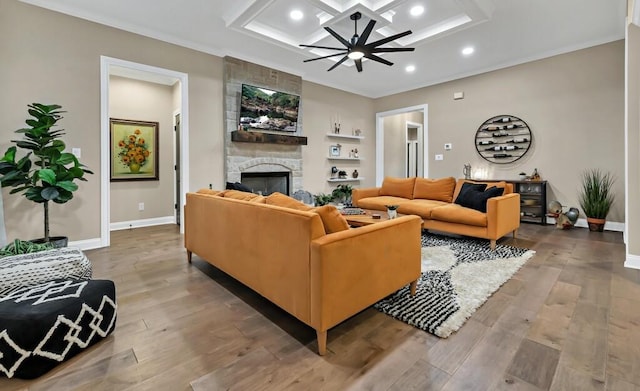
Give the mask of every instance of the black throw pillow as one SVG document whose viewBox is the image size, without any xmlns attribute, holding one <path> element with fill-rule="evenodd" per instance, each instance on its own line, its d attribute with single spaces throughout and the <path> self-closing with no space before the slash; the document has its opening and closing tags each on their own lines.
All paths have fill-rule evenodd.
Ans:
<svg viewBox="0 0 640 391">
<path fill-rule="evenodd" d="M 460 191 L 454 203 L 467 207 L 471 207 L 471 204 L 477 193 L 482 192 L 486 189 L 487 184 L 479 184 L 466 182 L 463 183 Z"/>
<path fill-rule="evenodd" d="M 250 188 L 243 184 L 239 182 L 233 182 L 235 183 L 230 182 L 226 182 L 226 189 L 229 190 L 236 190 L 246 192 L 252 192 Z"/>
<path fill-rule="evenodd" d="M 486 214 L 486 205 L 489 198 L 500 196 L 504 193 L 504 188 L 500 188 L 493 186 L 485 191 L 486 185 L 482 184 L 469 184 L 463 196 L 463 191 L 468 183 L 464 183 L 461 191 L 455 203 L 477 210 Z M 477 185 L 484 185 L 480 187 Z M 459 197 L 462 195 L 462 199 Z"/>
<path fill-rule="evenodd" d="M 235 182 L 234 184 L 235 186 L 235 190 L 237 190 L 245 192 L 252 192 L 250 188 L 247 186 L 239 182 Z"/>
</svg>

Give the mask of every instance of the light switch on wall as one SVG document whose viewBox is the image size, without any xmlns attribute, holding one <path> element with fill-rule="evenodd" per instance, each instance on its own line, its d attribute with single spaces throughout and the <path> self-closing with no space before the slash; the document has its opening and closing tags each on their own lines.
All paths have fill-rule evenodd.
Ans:
<svg viewBox="0 0 640 391">
<path fill-rule="evenodd" d="M 443 159 L 443 155 L 441 154 L 436 154 L 435 156 L 435 160 L 438 161 L 442 161 Z"/>
<path fill-rule="evenodd" d="M 444 149 L 448 151 L 448 150 L 452 150 L 452 143 L 445 143 L 444 145 Z"/>
</svg>

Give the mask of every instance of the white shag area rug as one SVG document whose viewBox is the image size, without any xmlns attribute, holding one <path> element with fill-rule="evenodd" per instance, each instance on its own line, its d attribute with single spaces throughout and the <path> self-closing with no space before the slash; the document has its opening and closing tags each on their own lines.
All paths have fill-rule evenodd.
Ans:
<svg viewBox="0 0 640 391">
<path fill-rule="evenodd" d="M 375 304 L 374 308 L 397 319 L 445 339 L 460 328 L 475 311 L 530 258 L 534 255 L 536 251 L 509 246 L 498 245 L 494 251 L 490 250 L 488 241 L 470 238 L 456 238 L 426 233 L 422 234 L 422 273 L 418 282 L 417 295 L 410 296 L 408 286 Z"/>
</svg>

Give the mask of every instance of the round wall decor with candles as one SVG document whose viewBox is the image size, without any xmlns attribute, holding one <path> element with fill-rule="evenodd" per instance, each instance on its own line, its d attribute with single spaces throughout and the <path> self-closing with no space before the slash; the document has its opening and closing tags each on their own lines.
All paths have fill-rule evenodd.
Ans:
<svg viewBox="0 0 640 391">
<path fill-rule="evenodd" d="M 524 156 L 529 150 L 532 143 L 532 134 L 530 128 L 524 120 L 512 115 L 500 115 L 489 118 L 478 129 L 475 136 L 475 147 L 481 157 L 490 162 L 500 164 L 512 163 Z"/>
</svg>

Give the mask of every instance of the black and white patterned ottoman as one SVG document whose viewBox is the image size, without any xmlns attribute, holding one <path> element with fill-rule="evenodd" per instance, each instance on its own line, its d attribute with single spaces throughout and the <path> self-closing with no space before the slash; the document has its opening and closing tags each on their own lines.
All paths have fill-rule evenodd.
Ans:
<svg viewBox="0 0 640 391">
<path fill-rule="evenodd" d="M 47 282 L 14 290 L 11 294 L 0 299 L 0 375 L 28 379 L 37 377 L 109 335 L 115 328 L 117 308 L 114 282 L 107 280 L 72 280 L 68 279 Z"/>
<path fill-rule="evenodd" d="M 23 254 L 0 258 L 0 298 L 10 294 L 13 290 L 23 287 L 57 279 L 90 279 L 92 275 L 92 267 L 90 261 L 80 249 L 72 247 L 65 247 L 33 253 Z"/>
</svg>

